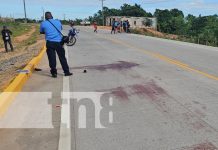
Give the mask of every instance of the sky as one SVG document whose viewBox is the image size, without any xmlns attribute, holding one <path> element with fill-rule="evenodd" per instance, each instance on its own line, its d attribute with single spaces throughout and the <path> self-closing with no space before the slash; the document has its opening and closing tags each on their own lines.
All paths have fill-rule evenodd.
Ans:
<svg viewBox="0 0 218 150">
<path fill-rule="evenodd" d="M 101 0 L 26 0 L 27 17 L 34 19 L 40 19 L 43 13 L 43 9 L 46 11 L 52 11 L 54 18 L 60 19 L 67 18 L 65 19 L 85 18 L 92 15 L 101 9 Z M 120 8 L 121 5 L 125 3 L 130 4 L 135 4 L 135 3 L 139 4 L 148 12 L 154 13 L 155 9 L 170 9 L 177 8 L 183 11 L 185 15 L 190 14 L 197 16 L 201 14 L 201 16 L 218 14 L 218 0 L 104 0 L 104 6 L 111 8 Z M 3 2 L 1 2 L 0 9 L 0 15 L 4 17 L 8 17 L 23 18 L 24 16 L 23 0 L 6 0 Z"/>
</svg>

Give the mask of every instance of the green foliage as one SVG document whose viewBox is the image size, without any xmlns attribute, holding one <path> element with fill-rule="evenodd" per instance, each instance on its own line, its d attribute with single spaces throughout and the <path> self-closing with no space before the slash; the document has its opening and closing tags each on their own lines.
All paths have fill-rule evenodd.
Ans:
<svg viewBox="0 0 218 150">
<path fill-rule="evenodd" d="M 26 19 L 25 21 L 25 18 L 19 18 L 15 19 L 15 22 L 21 23 L 25 23 Z M 37 21 L 35 19 L 31 19 L 27 18 L 27 23 L 37 23 Z"/>
<path fill-rule="evenodd" d="M 141 6 L 137 4 L 133 5 L 134 6 L 127 4 L 123 4 L 125 5 L 121 6 L 120 13 L 122 16 L 127 16 L 142 17 L 147 17 L 151 15 L 147 13 Z"/>
<path fill-rule="evenodd" d="M 203 16 L 196 17 L 190 14 L 186 17 L 185 18 L 183 12 L 177 9 L 167 10 L 161 10 L 157 9 L 154 14 L 155 18 L 156 16 L 158 20 L 158 29 L 159 31 L 167 33 L 180 35 L 187 38 L 190 41 L 195 43 L 208 45 L 213 46 L 218 46 L 218 41 L 217 43 L 218 35 L 217 37 L 218 27 L 218 15 L 208 16 L 201 17 Z"/>
<path fill-rule="evenodd" d="M 28 46 L 36 43 L 37 41 L 37 39 L 39 35 L 38 30 L 39 32 L 40 28 L 39 25 L 34 25 L 36 29 L 36 31 L 31 35 L 29 39 L 25 41 L 25 45 Z"/>
<path fill-rule="evenodd" d="M 158 31 L 163 32 L 169 34 L 174 34 L 179 35 L 177 40 L 181 40 L 196 43 L 208 45 L 213 46 L 218 46 L 218 17 L 217 15 L 209 16 L 204 16 L 202 17 L 201 15 L 197 17 L 190 14 L 189 15 L 185 17 L 183 12 L 181 10 L 175 9 L 168 10 L 168 9 L 163 10 L 157 9 L 153 15 L 150 13 L 145 11 L 140 5 L 136 4 L 135 5 L 123 4 L 124 5 L 119 8 L 121 9 L 110 9 L 106 7 L 104 7 L 104 15 L 105 17 L 112 16 L 123 16 L 146 17 L 152 17 L 152 16 L 156 17 L 158 22 L 157 27 Z M 102 12 L 100 9 L 98 12 L 88 18 L 89 21 L 92 22 L 96 21 L 99 25 L 102 25 Z M 148 25 L 152 23 L 148 21 L 144 24 Z M 135 31 L 136 33 L 139 31 Z"/>
<path fill-rule="evenodd" d="M 84 20 L 76 18 L 74 21 L 75 25 L 80 25 L 80 23 Z"/>
<path fill-rule="evenodd" d="M 27 32 L 31 29 L 31 25 L 22 23 L 14 22 L 0 22 L 0 29 L 1 31 L 3 26 L 7 26 L 13 33 L 12 37 L 13 35 L 13 37 L 21 35 Z"/>
<path fill-rule="evenodd" d="M 63 25 L 69 25 L 70 24 L 70 20 L 60 20 Z"/>
<path fill-rule="evenodd" d="M 147 26 L 151 26 L 153 22 L 152 19 L 146 19 L 146 21 L 143 21 L 143 25 Z"/>
<path fill-rule="evenodd" d="M 16 37 L 26 33 L 30 31 L 31 27 L 31 26 L 30 24 L 26 24 L 17 22 L 0 22 L 0 31 L 2 30 L 3 26 L 7 26 L 13 33 L 12 37 Z M 3 42 L 4 41 L 0 40 L 0 47 L 3 47 Z"/>
<path fill-rule="evenodd" d="M 103 9 L 104 11 L 104 15 L 105 17 L 112 16 L 127 16 L 144 17 L 152 17 L 152 14 L 151 13 L 147 13 L 140 5 L 137 4 L 133 5 L 125 4 L 119 9 L 113 9 L 115 8 L 109 9 L 108 7 L 104 7 Z M 93 15 L 95 16 L 91 16 L 87 19 L 91 22 L 94 22 L 95 21 L 100 25 L 102 25 L 102 12 L 100 9 L 98 12 Z"/>
<path fill-rule="evenodd" d="M 163 10 L 161 10 L 157 9 L 154 14 L 155 17 L 157 17 L 158 23 L 158 30 L 162 32 L 173 34 L 182 34 L 184 30 L 185 25 L 184 16 L 183 12 L 177 9 L 167 10 L 169 9 Z"/>
</svg>

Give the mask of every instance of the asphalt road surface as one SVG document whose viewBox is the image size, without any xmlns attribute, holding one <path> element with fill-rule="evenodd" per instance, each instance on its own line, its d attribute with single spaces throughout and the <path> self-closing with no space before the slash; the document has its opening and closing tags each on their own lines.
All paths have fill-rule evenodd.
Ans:
<svg viewBox="0 0 218 150">
<path fill-rule="evenodd" d="M 80 33 L 76 45 L 72 47 L 66 47 L 66 55 L 68 59 L 71 70 L 74 74 L 72 77 L 64 77 L 60 65 L 58 67 L 58 78 L 54 79 L 50 77 L 48 63 L 45 55 L 39 66 L 42 70 L 41 72 L 35 72 L 26 85 L 21 93 L 19 93 L 9 110 L 0 121 L 0 150 L 97 150 L 218 150 L 218 48 L 209 47 L 181 42 L 129 34 L 121 34 L 111 35 L 109 30 L 100 30 L 96 35 L 90 27 L 79 27 Z"/>
</svg>

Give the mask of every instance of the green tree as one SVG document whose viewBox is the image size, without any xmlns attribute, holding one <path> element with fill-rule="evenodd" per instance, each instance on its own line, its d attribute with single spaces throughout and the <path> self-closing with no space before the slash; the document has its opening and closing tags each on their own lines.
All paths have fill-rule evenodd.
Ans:
<svg viewBox="0 0 218 150">
<path fill-rule="evenodd" d="M 197 17 L 190 14 L 189 15 L 185 17 L 184 13 L 180 10 L 176 9 L 167 10 L 169 9 L 162 10 L 158 9 L 157 8 L 153 16 L 151 13 L 145 11 L 140 5 L 136 4 L 134 5 L 124 4 L 119 8 L 121 9 L 116 9 L 112 8 L 104 7 L 104 15 L 105 17 L 112 16 L 123 16 L 146 17 L 150 17 L 154 16 L 157 18 L 157 22 L 158 30 L 159 31 L 166 33 L 180 35 L 190 41 L 193 42 L 210 45 L 217 46 L 218 46 L 218 17 L 217 15 L 209 16 L 204 16 L 202 17 L 201 15 Z M 95 16 L 91 16 L 87 19 L 91 22 L 95 21 L 100 25 L 102 25 L 102 12 L 100 9 L 98 12 L 93 15 Z M 145 22 L 145 25 L 149 25 L 153 22 Z"/>
<path fill-rule="evenodd" d="M 80 23 L 84 20 L 76 18 L 74 21 L 75 25 L 80 25 Z"/>
<path fill-rule="evenodd" d="M 169 9 L 162 10 L 156 9 L 154 16 L 157 17 L 158 23 L 158 30 L 162 32 L 174 34 L 184 34 L 185 26 L 185 21 L 183 12 L 177 9 L 167 10 Z"/>
<path fill-rule="evenodd" d="M 158 25 L 157 23 L 158 27 L 158 30 L 162 32 L 169 33 L 171 32 L 172 16 L 169 10 L 165 9 L 165 10 L 156 9 L 155 13 L 154 14 L 154 15 L 157 19 L 158 21 Z"/>
<path fill-rule="evenodd" d="M 136 4 L 135 5 L 123 4 L 125 5 L 121 6 L 121 15 L 123 16 L 127 16 L 142 17 L 149 17 L 147 16 L 151 17 L 152 15 L 151 13 L 147 13 L 140 5 Z"/>
</svg>

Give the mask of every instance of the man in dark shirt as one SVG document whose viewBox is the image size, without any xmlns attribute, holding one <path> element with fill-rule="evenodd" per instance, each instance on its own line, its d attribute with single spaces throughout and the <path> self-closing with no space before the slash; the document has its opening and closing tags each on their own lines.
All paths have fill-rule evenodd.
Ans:
<svg viewBox="0 0 218 150">
<path fill-rule="evenodd" d="M 65 48 L 64 50 L 62 43 L 61 45 L 62 36 L 60 32 L 62 29 L 62 25 L 60 21 L 58 20 L 53 19 L 51 12 L 46 12 L 45 14 L 45 18 L 46 20 L 42 22 L 40 28 L 40 32 L 41 34 L 45 34 L 46 42 L 47 52 L 49 63 L 51 69 L 50 71 L 52 75 L 53 78 L 57 78 L 56 59 L 56 53 L 57 53 L 61 64 L 64 71 L 65 76 L 71 76 L 72 74 L 71 72 L 70 74 L 69 68 L 66 57 L 65 56 Z"/>
<path fill-rule="evenodd" d="M 116 32 L 116 23 L 115 19 L 113 19 L 112 26 L 111 35 L 114 31 L 114 35 Z"/>
<path fill-rule="evenodd" d="M 124 32 L 127 32 L 127 22 L 125 21 L 123 21 L 123 28 Z"/>
<path fill-rule="evenodd" d="M 128 20 L 127 21 L 127 33 L 130 33 L 130 24 Z"/>
<path fill-rule="evenodd" d="M 8 52 L 8 49 L 7 44 L 9 44 L 12 52 L 13 50 L 13 46 L 11 41 L 11 37 L 12 33 L 9 29 L 8 30 L 6 26 L 3 26 L 3 29 L 1 33 L 2 33 L 2 38 L 4 42 L 6 52 Z"/>
</svg>

